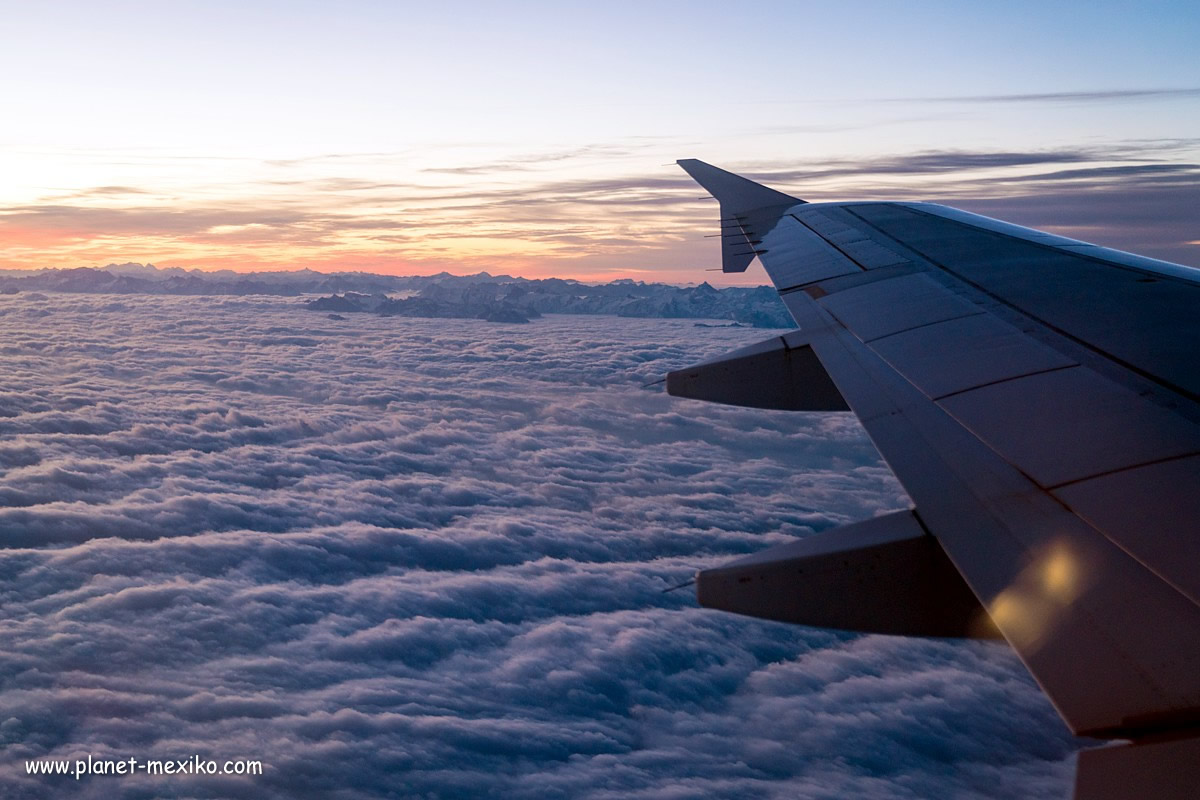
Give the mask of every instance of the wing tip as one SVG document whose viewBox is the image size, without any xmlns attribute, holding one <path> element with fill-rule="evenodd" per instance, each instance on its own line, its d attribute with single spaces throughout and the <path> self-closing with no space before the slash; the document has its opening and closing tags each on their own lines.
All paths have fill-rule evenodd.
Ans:
<svg viewBox="0 0 1200 800">
<path fill-rule="evenodd" d="M 772 206 L 793 205 L 806 202 L 793 196 L 766 186 L 698 159 L 678 159 L 675 163 L 722 204 L 722 213 L 742 213 Z"/>
</svg>

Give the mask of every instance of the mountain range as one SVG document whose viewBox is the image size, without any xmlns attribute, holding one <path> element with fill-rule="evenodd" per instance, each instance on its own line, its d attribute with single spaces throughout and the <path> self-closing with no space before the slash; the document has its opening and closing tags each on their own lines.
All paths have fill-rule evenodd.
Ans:
<svg viewBox="0 0 1200 800">
<path fill-rule="evenodd" d="M 774 290 L 767 286 L 715 288 L 706 282 L 692 287 L 619 279 L 602 285 L 555 278 L 529 279 L 483 272 L 473 275 L 392 276 L 361 272 L 323 273 L 309 271 L 236 273 L 228 270 L 210 272 L 127 263 L 102 267 L 0 273 L 0 292 L 43 291 L 114 294 L 323 296 L 304 298 L 306 309 L 334 313 L 373 313 L 392 316 L 478 318 L 499 322 L 526 322 L 545 314 L 608 314 L 629 317 L 714 319 L 756 327 L 791 327 L 790 317 Z"/>
</svg>

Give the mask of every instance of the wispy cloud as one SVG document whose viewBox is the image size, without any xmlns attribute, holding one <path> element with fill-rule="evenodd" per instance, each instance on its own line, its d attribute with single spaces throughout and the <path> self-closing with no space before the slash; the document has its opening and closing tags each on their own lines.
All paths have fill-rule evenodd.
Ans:
<svg viewBox="0 0 1200 800">
<path fill-rule="evenodd" d="M 148 193 L 147 190 L 130 186 L 100 186 L 70 193 L 67 197 L 81 198 L 104 197 L 116 197 L 132 195 L 143 195 Z"/>
<path fill-rule="evenodd" d="M 828 160 L 805 167 L 790 166 L 782 168 L 754 170 L 753 175 L 756 179 L 778 183 L 789 183 L 806 180 L 879 175 L 920 175 L 962 172 L 1069 163 L 1084 163 L 1114 157 L 1114 153 L 1089 149 L 1060 149 L 1045 151 L 1013 152 L 976 152 L 960 150 L 942 150 L 873 158 Z"/>
<path fill-rule="evenodd" d="M 536 262 L 541 275 L 601 274 L 621 267 L 640 269 L 671 266 L 670 280 L 690 280 L 712 258 L 701 237 L 709 231 L 716 208 L 684 173 L 671 167 L 647 167 L 636 158 L 610 177 L 573 176 L 562 168 L 522 171 L 535 155 L 525 153 L 489 167 L 465 167 L 469 175 L 438 168 L 423 181 L 378 180 L 348 172 L 312 175 L 299 168 L 243 187 L 241 196 L 222 202 L 217 187 L 206 201 L 158 202 L 136 186 L 107 186 L 0 209 L 0 261 L 11 267 L 68 266 L 131 260 L 190 266 L 348 268 L 411 272 L 501 270 L 527 273 Z M 1128 238 L 1130 212 L 1095 201 L 1090 229 L 1103 232 L 1102 242 L 1173 260 L 1194 261 L 1195 218 L 1189 193 L 1200 183 L 1200 166 L 1184 157 L 1196 150 L 1195 141 L 1171 140 L 1119 142 L 1101 146 L 1022 151 L 933 150 L 863 159 L 846 158 L 796 163 L 764 162 L 722 165 L 807 199 L 943 199 L 957 205 L 1022 200 L 1038 217 L 1014 208 L 1021 222 L 1039 227 L 1064 225 L 1054 207 L 1086 209 L 1091 198 L 1120 197 L 1129 208 L 1157 207 L 1159 218 Z M 588 160 L 587 148 L 547 152 L 547 158 Z M 633 150 L 619 145 L 604 153 L 626 159 Z"/>
<path fill-rule="evenodd" d="M 1099 103 L 1154 99 L 1184 99 L 1200 97 L 1200 88 L 1177 88 L 1116 89 L 1013 94 L 992 94 L 927 97 L 891 98 L 887 102 L 972 103 Z"/>
<path fill-rule="evenodd" d="M 655 145 L 654 140 L 635 139 L 626 142 L 607 144 L 594 144 L 573 148 L 516 155 L 475 165 L 439 166 L 423 168 L 421 172 L 438 174 L 468 176 L 495 176 L 510 172 L 531 172 L 544 171 L 547 165 L 558 165 L 565 162 L 587 159 L 604 159 L 629 157 Z"/>
</svg>

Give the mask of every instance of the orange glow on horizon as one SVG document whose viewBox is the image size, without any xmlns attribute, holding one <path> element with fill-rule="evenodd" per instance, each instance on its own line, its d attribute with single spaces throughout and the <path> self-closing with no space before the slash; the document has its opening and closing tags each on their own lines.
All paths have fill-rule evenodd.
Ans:
<svg viewBox="0 0 1200 800">
<path fill-rule="evenodd" d="M 448 274 L 469 275 L 483 272 L 535 279 L 558 277 L 590 282 L 606 282 L 623 279 L 647 282 L 698 283 L 705 280 L 720 285 L 759 285 L 767 281 L 759 269 L 745 275 L 725 275 L 705 269 L 713 260 L 702 261 L 695 267 L 648 267 L 608 265 L 613 261 L 634 260 L 638 256 L 609 258 L 589 253 L 537 256 L 512 252 L 520 243 L 510 243 L 493 255 L 480 250 L 433 258 L 346 248 L 295 248 L 263 246 L 213 247 L 201 241 L 173 240 L 162 237 L 133 237 L 99 236 L 79 230 L 20 229 L 0 224 L 0 270 L 71 269 L 125 263 L 152 264 L 160 268 L 179 268 L 211 272 L 225 270 L 241 273 L 309 270 L 322 273 L 361 272 L 398 276 Z"/>
<path fill-rule="evenodd" d="M 91 183 L 50 189 L 40 182 L 0 187 L 0 269 L 72 268 L 130 262 L 199 270 L 365 272 L 393 275 L 493 273 L 532 278 L 558 277 L 600 282 L 623 278 L 652 282 L 756 285 L 768 282 L 759 266 L 740 276 L 708 271 L 719 265 L 718 220 L 718 207 L 676 167 L 648 161 L 632 146 L 618 156 L 590 158 L 584 150 L 565 159 L 500 158 L 482 166 L 461 166 L 444 152 L 439 166 L 400 155 L 318 156 L 279 162 L 248 158 L 232 167 L 220 159 L 194 156 L 148 157 L 96 155 Z M 978 209 L 969 203 L 1020 200 L 1055 184 L 1040 185 L 1037 172 L 1060 169 L 1051 152 L 1047 164 L 1018 162 L 1010 168 L 955 155 L 938 158 L 963 161 L 959 169 L 926 169 L 927 156 L 917 152 L 900 171 L 886 158 L 873 174 L 870 162 L 763 166 L 765 182 L 815 202 L 851 198 L 941 201 L 1001 216 L 1015 205 Z M 1098 218 L 1091 229 L 1077 219 L 1066 225 L 1035 219 L 1012 220 L 1073 235 L 1094 230 L 1093 242 L 1121 247 L 1126 235 L 1110 231 L 1113 222 Z M 1177 251 L 1200 241 L 1169 233 L 1169 220 L 1158 235 L 1171 252 L 1148 252 L 1131 239 L 1123 248 L 1180 261 Z M 214 183 L 201 182 L 206 168 L 231 170 Z M 1155 234 L 1129 223 L 1131 235 L 1152 239 Z M 62 169 L 48 152 L 39 165 Z M 1102 175 L 1091 194 L 1108 185 Z M 1097 158 L 1105 170 L 1112 159 Z M 59 174 L 63 181 L 83 179 Z"/>
</svg>

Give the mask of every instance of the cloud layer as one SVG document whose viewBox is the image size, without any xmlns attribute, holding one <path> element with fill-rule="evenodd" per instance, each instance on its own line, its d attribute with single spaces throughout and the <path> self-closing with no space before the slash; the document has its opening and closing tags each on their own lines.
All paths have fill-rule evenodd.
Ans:
<svg viewBox="0 0 1200 800">
<path fill-rule="evenodd" d="M 744 410 L 679 401 L 640 387 L 673 369 L 763 337 L 762 331 L 698 328 L 690 321 L 550 317 L 520 328 L 477 321 L 299 315 L 291 299 L 47 295 L 0 296 L 0 356 L 7 379 L 0 400 L 0 738 L 0 793 L 7 797 L 564 797 L 1064 797 L 1077 745 L 1011 653 L 998 645 L 859 636 L 760 622 L 696 608 L 687 591 L 662 593 L 701 566 L 905 504 L 903 495 L 852 418 Z M 25 759 L 87 757 L 102 758 L 253 758 L 268 764 L 262 777 L 26 777 Z"/>
</svg>

